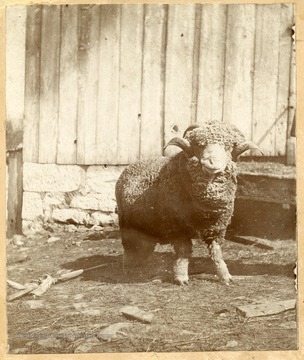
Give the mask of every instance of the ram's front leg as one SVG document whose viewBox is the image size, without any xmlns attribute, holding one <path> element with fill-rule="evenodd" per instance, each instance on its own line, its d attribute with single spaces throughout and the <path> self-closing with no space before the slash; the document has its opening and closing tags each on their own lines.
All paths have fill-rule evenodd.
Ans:
<svg viewBox="0 0 304 360">
<path fill-rule="evenodd" d="M 188 285 L 189 278 L 188 273 L 189 258 L 191 257 L 192 245 L 191 240 L 181 240 L 174 244 L 174 248 L 176 253 L 176 258 L 175 263 L 173 268 L 174 274 L 174 282 L 175 282 L 179 285 Z"/>
<path fill-rule="evenodd" d="M 226 264 L 224 260 L 223 260 L 221 247 L 219 243 L 215 240 L 213 240 L 209 248 L 210 254 L 212 259 L 215 264 L 219 278 L 222 281 L 227 285 L 229 285 L 229 282 L 232 281 L 232 277 L 230 274 Z"/>
</svg>

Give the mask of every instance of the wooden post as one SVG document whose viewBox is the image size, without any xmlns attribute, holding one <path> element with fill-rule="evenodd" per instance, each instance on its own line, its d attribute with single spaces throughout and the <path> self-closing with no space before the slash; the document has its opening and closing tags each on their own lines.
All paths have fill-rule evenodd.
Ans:
<svg viewBox="0 0 304 360">
<path fill-rule="evenodd" d="M 7 205 L 7 238 L 11 238 L 14 234 L 22 234 L 22 206 L 23 184 L 23 178 L 22 155 L 22 149 L 17 149 L 12 150 L 8 151 L 9 155 L 8 162 L 8 182 Z"/>
</svg>

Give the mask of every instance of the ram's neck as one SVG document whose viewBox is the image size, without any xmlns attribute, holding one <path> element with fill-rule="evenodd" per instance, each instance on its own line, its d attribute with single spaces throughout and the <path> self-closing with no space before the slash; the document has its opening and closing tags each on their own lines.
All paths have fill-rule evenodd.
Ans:
<svg viewBox="0 0 304 360">
<path fill-rule="evenodd" d="M 209 212 L 218 211 L 231 208 L 233 206 L 236 189 L 236 166 L 234 162 L 229 162 L 224 172 L 213 175 L 208 174 L 203 171 L 199 162 L 195 157 L 189 159 L 181 160 L 181 166 L 186 166 L 187 174 L 184 179 L 184 185 L 191 194 L 193 205 L 198 209 Z"/>
</svg>

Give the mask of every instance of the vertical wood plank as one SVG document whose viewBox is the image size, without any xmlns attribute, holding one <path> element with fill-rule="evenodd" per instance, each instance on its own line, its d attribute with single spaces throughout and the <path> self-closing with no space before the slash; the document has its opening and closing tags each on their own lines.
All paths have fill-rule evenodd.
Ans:
<svg viewBox="0 0 304 360">
<path fill-rule="evenodd" d="M 198 123 L 210 120 L 222 120 L 223 102 L 224 69 L 225 59 L 225 48 L 226 26 L 226 19 L 227 5 L 217 4 L 202 4 L 201 28 L 200 51 L 199 74 L 199 83 L 197 111 L 197 121 Z"/>
<path fill-rule="evenodd" d="M 39 136 L 40 99 L 40 60 L 41 52 L 40 54 L 41 34 L 41 18 L 42 10 L 41 6 L 27 6 L 26 35 L 26 47 L 25 70 L 25 88 L 24 121 L 24 133 L 23 140 L 24 150 L 23 154 L 25 162 L 38 162 Z"/>
<path fill-rule="evenodd" d="M 281 156 L 286 154 L 286 135 L 288 136 L 287 128 L 289 108 L 288 110 L 289 102 L 290 70 L 292 46 L 291 29 L 294 20 L 293 17 L 293 4 L 281 4 L 280 38 L 279 47 L 279 68 L 278 79 L 276 119 L 275 132 L 275 155 Z"/>
<path fill-rule="evenodd" d="M 6 8 L 6 120 L 8 124 L 9 122 L 15 134 L 16 130 L 22 131 L 24 114 L 24 97 L 25 75 L 25 44 L 26 38 L 25 34 L 26 24 L 26 7 L 22 6 L 12 6 Z M 22 140 L 19 137 L 13 140 L 11 147 L 17 147 Z"/>
<path fill-rule="evenodd" d="M 165 43 L 164 34 L 166 25 L 167 5 L 145 5 L 144 41 L 143 57 L 143 72 L 142 95 L 141 129 L 140 158 L 145 159 L 158 156 L 162 154 L 163 140 L 163 116 L 164 106 L 163 102 L 164 94 L 164 71 Z"/>
<path fill-rule="evenodd" d="M 186 127 L 191 123 L 192 109 L 193 105 L 192 101 L 193 71 L 193 54 L 195 22 L 195 4 L 181 4 L 177 5 L 169 5 L 167 45 L 166 72 L 165 107 L 165 144 L 173 137 L 182 135 Z M 171 155 L 177 152 L 178 148 L 171 146 L 165 150 L 166 155 Z"/>
<path fill-rule="evenodd" d="M 281 7 L 279 3 L 274 5 L 257 5 L 257 11 L 255 53 L 255 67 L 254 80 L 253 103 L 253 121 L 252 138 L 255 143 L 259 145 L 265 155 L 272 156 L 275 151 L 275 131 L 276 115 L 277 95 L 279 47 L 279 35 Z"/>
<path fill-rule="evenodd" d="M 58 131 L 58 144 L 57 163 L 62 164 L 76 164 L 76 150 L 77 128 L 77 116 L 78 86 L 77 60 L 78 52 L 78 6 L 73 6 L 69 5 L 61 7 L 61 33 L 60 56 L 60 72 L 59 95 L 59 108 Z"/>
<path fill-rule="evenodd" d="M 120 5 L 101 5 L 100 23 L 99 54 L 99 76 L 98 99 L 98 113 L 96 133 L 97 134 L 96 155 L 96 163 L 101 164 L 117 164 L 117 151 L 118 145 L 117 141 L 118 125 L 119 93 L 119 65 L 120 43 Z"/>
<path fill-rule="evenodd" d="M 121 5 L 121 31 L 120 35 L 121 39 L 120 60 L 120 87 L 119 110 L 118 148 L 117 160 L 119 164 L 126 164 L 135 161 L 139 159 L 140 136 L 141 108 L 141 92 L 142 70 L 142 56 L 143 34 L 143 5 Z"/>
<path fill-rule="evenodd" d="M 251 139 L 252 115 L 253 83 L 254 52 L 255 34 L 255 5 L 251 4 L 241 5 L 228 5 L 225 65 L 224 96 L 223 119 L 226 123 L 235 125 L 245 135 L 247 139 Z"/>
<path fill-rule="evenodd" d="M 77 164 L 92 164 L 96 163 L 96 132 L 97 110 L 98 88 L 98 75 L 99 53 L 99 22 L 100 20 L 99 5 L 82 5 L 79 10 L 80 12 L 79 19 L 80 23 L 79 28 L 78 72 L 79 70 L 78 116 L 77 139 Z"/>
<path fill-rule="evenodd" d="M 9 153 L 8 170 L 8 188 L 7 211 L 7 238 L 11 238 L 14 234 L 22 234 L 22 206 L 23 184 L 23 179 L 22 175 L 23 171 L 22 162 L 22 150 L 12 151 Z"/>
<path fill-rule="evenodd" d="M 41 46 L 41 60 L 40 83 L 40 111 L 39 134 L 39 163 L 56 163 L 58 132 L 58 114 L 59 96 L 58 92 L 59 82 L 59 59 L 60 37 L 60 6 L 43 6 L 42 15 Z"/>
<path fill-rule="evenodd" d="M 193 47 L 193 57 L 192 70 L 193 68 L 192 77 L 192 100 L 191 119 L 191 123 L 196 123 L 197 121 L 198 96 L 199 92 L 199 75 L 200 53 L 200 42 L 201 36 L 202 8 L 202 4 L 195 4 L 195 19 Z"/>
</svg>

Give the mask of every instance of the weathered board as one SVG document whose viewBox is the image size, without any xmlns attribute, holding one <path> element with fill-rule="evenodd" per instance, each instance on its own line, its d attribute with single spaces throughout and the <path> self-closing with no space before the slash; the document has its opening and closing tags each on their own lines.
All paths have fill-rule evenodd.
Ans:
<svg viewBox="0 0 304 360">
<path fill-rule="evenodd" d="M 169 6 L 168 20 L 167 41 L 165 100 L 165 137 L 165 144 L 172 138 L 176 136 L 182 136 L 185 128 L 191 124 L 192 108 L 193 65 L 193 50 L 194 40 L 195 18 L 195 4 L 179 4 Z M 171 155 L 179 151 L 178 148 L 170 146 L 166 150 L 165 154 Z"/>
<path fill-rule="evenodd" d="M 296 300 L 294 299 L 289 299 L 291 300 L 274 301 L 270 301 L 259 304 L 255 304 L 240 306 L 237 307 L 237 310 L 243 315 L 248 318 L 264 316 L 268 316 L 276 314 L 290 310 L 295 309 L 296 304 Z"/>
<path fill-rule="evenodd" d="M 255 5 L 251 4 L 245 7 L 241 5 L 237 5 L 229 6 L 228 10 L 227 29 L 226 54 L 225 67 L 223 121 L 235 125 L 240 129 L 249 140 L 251 138 L 252 108 L 247 104 L 252 104 L 253 92 L 254 47 L 255 31 Z"/>
<path fill-rule="evenodd" d="M 279 66 L 279 35 L 281 11 L 281 4 L 275 4 L 266 7 L 262 5 L 257 5 L 256 37 L 255 50 L 254 90 L 253 91 L 253 131 L 252 136 L 253 140 L 261 149 L 265 155 L 273 155 L 275 151 L 275 128 L 276 122 L 277 94 L 277 90 Z"/>
<path fill-rule="evenodd" d="M 115 164 L 117 161 L 118 135 L 117 137 L 119 121 L 119 73 L 120 51 L 120 7 L 113 5 L 106 5 L 101 8 L 100 18 L 99 55 L 99 66 L 98 103 L 98 114 L 96 132 L 97 137 L 96 150 L 96 163 L 110 164 L 109 163 Z"/>
<path fill-rule="evenodd" d="M 12 123 L 14 129 L 21 128 L 24 114 L 24 106 L 25 56 L 26 24 L 26 6 L 20 6 L 16 7 L 12 6 L 8 6 L 6 9 L 6 51 L 8 55 L 6 59 L 6 112 L 9 118 L 6 120 Z M 17 142 L 12 147 L 20 145 Z M 14 27 L 14 32 L 9 30 Z M 9 60 L 14 59 L 14 62 Z"/>
<path fill-rule="evenodd" d="M 266 156 L 286 156 L 293 114 L 294 68 L 292 64 L 291 28 L 294 22 L 294 4 L 255 5 L 193 4 L 164 5 L 159 4 L 32 6 L 27 7 L 24 115 L 24 161 L 66 164 L 126 164 L 139 159 L 148 159 L 163 153 L 163 147 L 171 138 L 182 135 L 188 125 L 214 119 L 234 124 L 262 148 Z M 170 155 L 180 150 L 170 146 L 164 153 Z"/>
<path fill-rule="evenodd" d="M 143 5 L 121 5 L 120 60 L 120 74 L 119 89 L 120 93 L 119 102 L 119 116 L 118 139 L 118 147 L 117 162 L 120 164 L 127 164 L 139 159 L 140 137 L 141 109 L 141 90 L 143 47 Z"/>
<path fill-rule="evenodd" d="M 197 122 L 199 123 L 210 120 L 222 120 L 223 104 L 224 78 L 225 54 L 226 30 L 226 25 L 227 5 L 209 5 L 202 6 L 201 23 L 200 50 L 199 63 L 199 81 L 197 111 Z"/>
<path fill-rule="evenodd" d="M 22 234 L 22 219 L 21 215 L 22 209 L 23 185 L 23 178 L 22 174 L 23 170 L 22 161 L 22 149 L 9 152 L 8 163 L 8 187 L 7 210 L 7 238 L 11 238 L 16 234 Z"/>
<path fill-rule="evenodd" d="M 41 46 L 40 79 L 40 106 L 39 129 L 39 163 L 56 163 L 57 148 L 58 126 L 59 92 L 58 94 L 59 80 L 59 60 L 60 28 L 60 6 L 45 6 L 42 11 Z"/>
<path fill-rule="evenodd" d="M 97 5 L 82 5 L 79 9 L 79 20 L 78 59 L 78 111 L 77 134 L 77 164 L 92 164 L 96 163 L 96 134 L 98 87 L 99 41 L 99 26 L 100 18 L 99 13 L 100 7 Z"/>
<path fill-rule="evenodd" d="M 164 83 L 165 41 L 164 34 L 165 34 L 167 5 L 145 5 L 144 43 L 143 54 L 142 92 L 140 147 L 140 159 L 142 160 L 151 158 L 157 156 L 162 153 L 163 141 L 163 125 L 164 103 Z"/>
<path fill-rule="evenodd" d="M 278 76 L 277 101 L 275 133 L 275 155 L 284 155 L 286 151 L 286 135 L 288 136 L 287 132 L 289 99 L 290 85 L 290 79 L 292 43 L 290 23 L 291 25 L 293 23 L 294 13 L 292 4 L 281 4 L 281 16 L 279 34 L 280 35 L 279 42 L 279 53 Z"/>
<path fill-rule="evenodd" d="M 40 108 L 40 77 L 41 31 L 40 24 L 41 26 L 42 6 L 27 6 L 26 36 L 25 76 L 24 123 L 23 127 L 24 133 L 24 148 L 23 157 L 24 161 L 38 162 L 39 156 L 39 130 Z"/>
<path fill-rule="evenodd" d="M 77 70 L 78 52 L 77 30 L 78 22 L 78 6 L 64 6 L 61 10 L 61 33 L 60 56 L 60 66 L 59 97 L 58 139 L 57 164 L 75 164 L 77 159 L 76 155 L 77 143 L 77 122 L 78 110 L 77 106 L 78 102 L 78 74 Z"/>
</svg>

